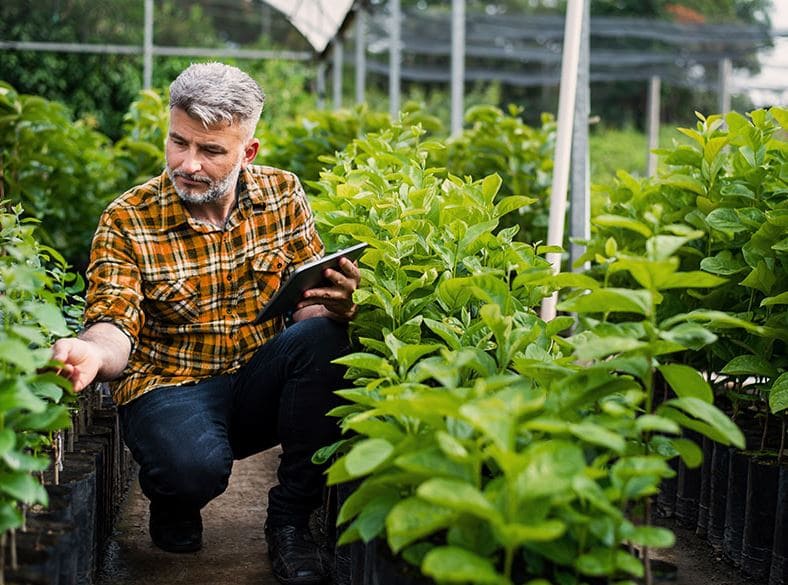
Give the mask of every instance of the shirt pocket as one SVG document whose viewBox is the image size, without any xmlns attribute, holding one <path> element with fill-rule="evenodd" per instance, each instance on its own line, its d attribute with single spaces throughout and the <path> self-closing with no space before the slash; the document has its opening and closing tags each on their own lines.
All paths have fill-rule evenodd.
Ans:
<svg viewBox="0 0 788 585">
<path fill-rule="evenodd" d="M 147 319 L 159 325 L 176 324 L 182 324 L 195 321 L 200 315 L 199 306 L 199 287 L 196 279 L 181 278 L 163 281 L 149 281 L 145 283 L 143 289 L 146 307 Z"/>
<path fill-rule="evenodd" d="M 268 251 L 258 254 L 252 258 L 251 264 L 254 287 L 258 296 L 258 303 L 262 306 L 278 290 L 284 279 L 291 262 L 292 257 L 282 249 Z"/>
</svg>

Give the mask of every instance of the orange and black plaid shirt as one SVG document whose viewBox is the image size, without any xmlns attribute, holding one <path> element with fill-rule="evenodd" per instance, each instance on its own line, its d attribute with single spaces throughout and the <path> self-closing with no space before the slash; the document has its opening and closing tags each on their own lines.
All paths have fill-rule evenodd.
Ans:
<svg viewBox="0 0 788 585">
<path fill-rule="evenodd" d="M 126 334 L 133 344 L 129 362 L 121 377 L 110 384 L 116 404 L 123 404 L 157 387 L 187 384 L 237 370 L 250 359 L 255 351 L 284 327 L 281 317 L 255 325 L 256 315 L 285 279 L 296 267 L 322 256 L 324 248 L 315 228 L 314 220 L 301 184 L 294 174 L 270 167 L 250 166 L 240 173 L 237 202 L 223 229 L 190 217 L 165 173 L 125 193 L 108 206 L 101 217 L 93 241 L 89 268 L 85 327 L 98 322 L 111 322 Z"/>
</svg>

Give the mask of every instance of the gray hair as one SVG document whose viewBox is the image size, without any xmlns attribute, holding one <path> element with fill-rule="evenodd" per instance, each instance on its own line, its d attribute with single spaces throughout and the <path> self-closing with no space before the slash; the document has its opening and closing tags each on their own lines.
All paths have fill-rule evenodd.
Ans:
<svg viewBox="0 0 788 585">
<path fill-rule="evenodd" d="M 247 128 L 250 138 L 254 132 L 263 108 L 265 97 L 259 85 L 247 74 L 236 67 L 215 62 L 192 64 L 179 75 L 170 86 L 170 109 L 177 107 L 182 109 L 190 116 L 199 120 L 207 127 L 223 122 L 230 124 L 235 123 Z"/>
</svg>

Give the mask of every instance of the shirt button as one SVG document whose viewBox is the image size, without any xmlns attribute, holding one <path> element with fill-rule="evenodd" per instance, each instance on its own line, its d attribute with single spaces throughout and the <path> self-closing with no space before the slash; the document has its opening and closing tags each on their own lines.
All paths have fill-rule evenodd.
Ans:
<svg viewBox="0 0 788 585">
<path fill-rule="evenodd" d="M 230 274 L 228 274 L 226 278 L 228 282 L 232 281 L 232 275 Z"/>
</svg>

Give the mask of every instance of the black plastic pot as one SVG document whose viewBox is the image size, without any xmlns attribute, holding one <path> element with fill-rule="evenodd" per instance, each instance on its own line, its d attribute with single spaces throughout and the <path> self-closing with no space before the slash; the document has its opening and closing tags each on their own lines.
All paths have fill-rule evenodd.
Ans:
<svg viewBox="0 0 788 585">
<path fill-rule="evenodd" d="M 674 518 L 676 510 L 676 501 L 678 478 L 678 458 L 674 458 L 670 460 L 669 464 L 673 469 L 676 474 L 674 477 L 665 479 L 660 483 L 660 490 L 656 499 L 656 513 L 658 517 L 665 518 Z"/>
<path fill-rule="evenodd" d="M 704 436 L 702 440 L 703 461 L 700 471 L 700 488 L 699 492 L 697 522 L 695 530 L 697 535 L 702 538 L 707 537 L 710 512 L 710 505 L 712 476 L 711 472 L 714 447 L 714 441 Z"/>
<path fill-rule="evenodd" d="M 788 465 L 781 465 L 779 472 L 777 498 L 775 511 L 774 534 L 771 565 L 769 577 L 769 585 L 788 585 Z"/>
<path fill-rule="evenodd" d="M 772 554 L 779 473 L 780 469 L 773 458 L 761 458 L 754 456 L 749 459 L 745 516 L 741 555 L 742 571 L 759 582 L 765 582 L 769 576 Z"/>
<path fill-rule="evenodd" d="M 68 458 L 67 463 L 61 475 L 61 486 L 57 489 L 66 490 L 70 493 L 70 513 L 75 531 L 75 548 L 77 552 L 77 584 L 82 585 L 90 585 L 96 572 L 98 560 L 97 551 L 98 545 L 96 527 L 96 469 L 95 456 L 91 454 L 71 453 Z"/>
<path fill-rule="evenodd" d="M 17 531 L 15 536 L 17 557 L 17 569 L 12 568 L 10 564 L 9 551 L 6 550 L 6 566 L 4 575 L 7 582 L 35 585 L 60 585 L 60 557 L 58 549 L 58 536 L 49 532 L 32 529 L 26 532 Z"/>
<path fill-rule="evenodd" d="M 723 553 L 735 566 L 740 567 L 746 505 L 747 484 L 749 457 L 746 453 L 734 450 L 731 454 L 729 463 L 728 484 L 723 545 Z"/>
<path fill-rule="evenodd" d="M 695 529 L 698 519 L 698 506 L 700 497 L 701 485 L 701 467 L 691 468 L 687 467 L 682 460 L 678 466 L 678 477 L 676 493 L 676 500 L 675 515 L 677 524 L 682 528 Z"/>
<path fill-rule="evenodd" d="M 710 474 L 709 514 L 706 538 L 709 543 L 718 554 L 723 551 L 726 505 L 727 499 L 729 465 L 731 449 L 721 444 L 714 443 L 712 454 L 712 458 Z"/>
<path fill-rule="evenodd" d="M 418 569 L 392 554 L 385 542 L 375 539 L 366 546 L 365 554 L 364 577 L 360 585 L 434 585 L 434 581 L 422 575 Z"/>
</svg>

